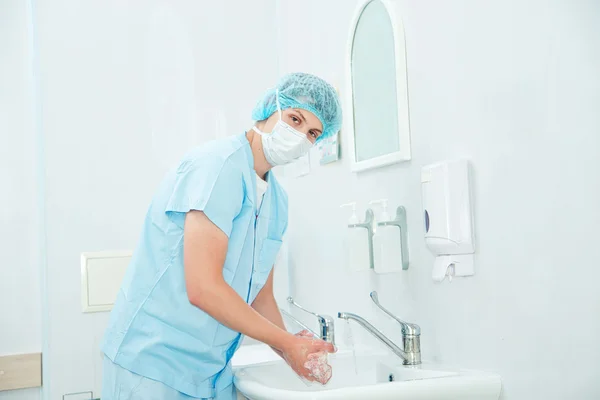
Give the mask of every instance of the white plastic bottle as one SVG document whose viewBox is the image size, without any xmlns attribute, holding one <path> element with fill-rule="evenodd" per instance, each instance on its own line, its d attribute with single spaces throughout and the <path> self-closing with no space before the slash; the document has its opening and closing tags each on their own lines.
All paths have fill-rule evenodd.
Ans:
<svg viewBox="0 0 600 400">
<path fill-rule="evenodd" d="M 391 224 L 391 226 L 377 226 L 373 237 L 374 265 L 374 269 L 376 273 L 381 274 L 402 271 L 401 239 L 399 227 Z M 388 199 L 383 199 L 370 202 L 371 205 L 380 205 L 382 210 L 379 216 L 376 220 L 378 222 L 387 222 L 393 219 L 388 211 Z"/>
<path fill-rule="evenodd" d="M 345 256 L 345 261 L 346 267 L 353 271 L 365 271 L 370 269 L 369 245 L 368 240 L 368 230 L 364 228 L 351 228 L 347 226 L 345 232 L 343 239 L 343 243 Z M 340 207 L 352 207 L 352 214 L 348 220 L 347 225 L 352 225 L 360 223 L 360 221 L 356 212 L 356 202 L 353 202 L 341 205 Z"/>
</svg>

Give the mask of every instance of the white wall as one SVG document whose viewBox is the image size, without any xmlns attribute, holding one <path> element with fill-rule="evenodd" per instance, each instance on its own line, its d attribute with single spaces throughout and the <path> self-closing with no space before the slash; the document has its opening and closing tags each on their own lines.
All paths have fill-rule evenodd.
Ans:
<svg viewBox="0 0 600 400">
<path fill-rule="evenodd" d="M 290 239 L 296 299 L 308 308 L 333 315 L 338 311 L 353 311 L 375 322 L 398 341 L 401 332 L 370 304 L 369 290 L 379 290 L 381 302 L 403 318 L 421 324 L 423 357 L 430 360 L 501 373 L 504 380 L 503 400 L 591 399 L 600 398 L 599 366 L 600 294 L 596 287 L 600 276 L 596 254 L 600 213 L 600 74 L 600 5 L 594 1 L 477 1 L 395 1 L 402 14 L 406 31 L 413 158 L 411 162 L 357 175 L 350 172 L 349 159 L 322 168 L 314 164 L 311 176 L 286 181 L 291 203 Z M 476 277 L 440 284 L 431 281 L 432 257 L 424 247 L 420 195 L 420 166 L 457 156 L 472 159 L 475 175 L 474 189 L 477 239 Z M 343 84 L 346 40 L 358 1 L 308 0 L 301 4 L 280 1 L 280 72 L 300 70 L 316 73 L 339 85 Z M 377 198 L 389 198 L 392 206 L 403 205 L 408 209 L 411 261 L 410 271 L 395 275 L 348 274 L 344 269 L 340 238 L 347 216 L 340 218 L 339 204 L 356 199 L 363 205 Z M 362 334 L 363 340 L 376 346 L 375 341 Z M 339 338 L 346 324 L 338 323 Z"/>
<path fill-rule="evenodd" d="M 100 390 L 101 368 L 100 341 L 108 319 L 108 313 L 81 314 L 79 280 L 79 252 L 135 248 L 145 213 L 156 186 L 168 168 L 190 148 L 216 136 L 239 134 L 249 127 L 251 107 L 266 88 L 274 84 L 277 76 L 274 2 L 210 1 L 107 1 L 39 0 L 37 4 L 46 162 L 47 249 L 49 326 L 47 339 L 49 347 L 44 389 L 45 398 L 55 399 L 68 392 Z"/>
<path fill-rule="evenodd" d="M 600 293 L 594 287 L 600 275 L 593 260 L 595 228 L 600 222 L 600 167 L 599 154 L 600 58 L 600 7 L 592 1 L 465 1 L 396 1 L 404 17 L 407 41 L 413 161 L 360 175 L 350 173 L 348 159 L 324 168 L 314 164 L 311 176 L 286 182 L 292 203 L 290 239 L 296 299 L 308 307 L 321 312 L 354 311 L 374 321 L 397 340 L 400 332 L 369 304 L 368 292 L 375 288 L 391 310 L 423 327 L 422 347 L 425 359 L 501 373 L 504 379 L 504 400 L 600 397 L 597 337 L 600 333 Z M 277 1 L 277 20 L 274 2 L 101 1 L 37 0 L 36 5 L 45 152 L 47 263 L 45 347 L 45 398 L 54 399 L 68 392 L 100 389 L 100 341 L 108 314 L 80 314 L 79 252 L 133 247 L 154 188 L 167 168 L 186 149 L 211 137 L 236 133 L 247 126 L 249 110 L 262 90 L 273 83 L 276 74 L 302 70 L 324 76 L 343 90 L 346 38 L 357 1 L 307 0 L 300 3 Z M 0 303 L 12 305 L 0 313 L 0 347 L 0 355 L 41 350 L 39 266 L 41 217 L 38 212 L 37 147 L 32 89 L 28 6 L 23 2 L 3 2 L 0 17 L 0 179 L 5 190 L 0 198 L 0 257 Z M 430 279 L 432 258 L 422 242 L 419 171 L 423 164 L 454 157 L 470 157 L 475 167 L 475 206 L 478 242 L 477 276 L 436 286 Z M 408 207 L 412 266 L 408 272 L 392 276 L 346 273 L 339 241 L 345 219 L 338 213 L 338 205 L 349 200 L 367 201 L 383 197 Z M 39 398 L 37 390 L 2 393 L 0 399 L 26 400 Z M 355 334 L 376 345 L 356 327 Z M 341 338 L 345 324 L 337 324 Z"/>
<path fill-rule="evenodd" d="M 41 319 L 39 269 L 39 227 L 36 178 L 36 151 L 33 96 L 32 97 L 33 82 L 31 52 L 31 19 L 28 2 L 16 0 L 7 0 L 0 5 L 0 241 L 0 346 L 0 355 L 41 352 Z M 0 392 L 0 399 L 23 400 L 39 399 L 39 388 L 24 391 Z"/>
</svg>

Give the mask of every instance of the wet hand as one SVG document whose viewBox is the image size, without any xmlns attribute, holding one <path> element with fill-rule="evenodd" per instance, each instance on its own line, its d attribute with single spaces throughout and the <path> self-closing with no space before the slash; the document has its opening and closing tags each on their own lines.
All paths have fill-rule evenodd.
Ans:
<svg viewBox="0 0 600 400">
<path fill-rule="evenodd" d="M 311 332 L 305 329 L 295 334 L 295 336 L 299 337 L 312 338 L 316 338 L 316 336 Z"/>
<path fill-rule="evenodd" d="M 308 339 L 316 338 L 316 337 L 313 333 L 308 330 L 305 329 L 301 331 L 296 333 L 294 336 L 299 337 L 310 338 Z M 275 351 L 280 357 L 284 358 L 283 356 L 283 352 L 273 347 L 272 346 L 273 351 Z"/>
<path fill-rule="evenodd" d="M 333 344 L 315 338 L 310 332 L 302 331 L 295 335 L 282 350 L 282 357 L 299 376 L 310 381 L 317 381 L 323 384 L 327 383 L 331 375 L 327 376 L 315 376 L 314 371 L 315 362 L 323 358 L 328 353 L 334 353 L 336 350 Z"/>
</svg>

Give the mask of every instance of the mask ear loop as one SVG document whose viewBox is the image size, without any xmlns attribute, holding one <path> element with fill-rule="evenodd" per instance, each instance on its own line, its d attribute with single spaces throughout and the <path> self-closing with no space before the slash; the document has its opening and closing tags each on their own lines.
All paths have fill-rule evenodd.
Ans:
<svg viewBox="0 0 600 400">
<path fill-rule="evenodd" d="M 280 120 L 282 120 L 282 112 L 279 100 L 279 89 L 276 89 L 276 103 L 278 110 Z"/>
</svg>

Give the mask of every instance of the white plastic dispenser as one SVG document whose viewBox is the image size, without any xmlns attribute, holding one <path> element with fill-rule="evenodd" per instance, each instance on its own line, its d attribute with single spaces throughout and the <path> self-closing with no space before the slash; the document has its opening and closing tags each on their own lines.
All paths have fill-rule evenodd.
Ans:
<svg viewBox="0 0 600 400">
<path fill-rule="evenodd" d="M 459 277 L 474 275 L 474 239 L 469 176 L 469 163 L 465 160 L 459 160 L 439 163 L 423 167 L 421 175 L 423 208 L 425 227 L 425 241 L 428 248 L 436 257 L 433 268 L 432 277 L 434 281 L 442 281 L 448 275 L 450 282 L 454 276 Z"/>
<path fill-rule="evenodd" d="M 403 270 L 401 231 L 398 225 L 382 225 L 393 220 L 388 211 L 388 199 L 370 201 L 369 205 L 376 205 L 381 207 L 381 211 L 378 217 L 375 218 L 377 223 L 373 237 L 374 267 L 374 271 L 379 274 L 391 273 Z"/>
<path fill-rule="evenodd" d="M 371 205 L 376 205 L 381 207 L 381 212 L 378 219 L 377 217 L 375 221 L 390 221 L 392 218 L 389 213 L 388 210 L 388 200 L 386 199 L 382 199 L 380 200 L 374 200 L 369 203 Z"/>
<path fill-rule="evenodd" d="M 363 228 L 351 227 L 361 223 L 356 212 L 356 202 L 352 202 L 350 203 L 341 205 L 340 208 L 348 207 L 352 207 L 352 213 L 348 221 L 343 240 L 343 244 L 346 264 L 349 269 L 353 271 L 365 271 L 370 269 L 371 262 L 370 261 L 369 243 L 370 241 L 369 236 L 370 232 L 366 229 Z"/>
</svg>

